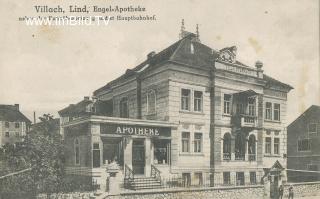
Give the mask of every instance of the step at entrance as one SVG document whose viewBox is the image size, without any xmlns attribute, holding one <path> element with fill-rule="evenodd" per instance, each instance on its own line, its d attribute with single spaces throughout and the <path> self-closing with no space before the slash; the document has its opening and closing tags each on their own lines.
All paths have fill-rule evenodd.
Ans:
<svg viewBox="0 0 320 199">
<path fill-rule="evenodd" d="M 125 179 L 125 183 L 127 188 L 130 189 L 134 190 L 151 189 L 157 189 L 162 187 L 161 182 L 161 180 L 151 177 L 139 177 L 137 178 L 129 179 Z"/>
</svg>

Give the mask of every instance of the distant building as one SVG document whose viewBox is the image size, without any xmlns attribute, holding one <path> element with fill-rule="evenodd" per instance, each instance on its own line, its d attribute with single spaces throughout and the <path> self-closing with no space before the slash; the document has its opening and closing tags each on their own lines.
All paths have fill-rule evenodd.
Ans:
<svg viewBox="0 0 320 199">
<path fill-rule="evenodd" d="M 31 122 L 24 114 L 20 112 L 19 108 L 19 104 L 14 104 L 16 105 L 0 105 L 0 146 L 2 146 L 8 143 L 9 144 L 13 144 L 24 141 L 23 140 L 23 138 L 26 134 L 31 124 Z"/>
<path fill-rule="evenodd" d="M 318 171 L 320 170 L 320 106 L 312 105 L 302 114 L 294 121 L 289 125 L 287 129 L 288 133 L 288 164 L 287 166 L 289 170 L 288 173 L 288 181 L 307 181 L 320 180 L 320 175 L 316 173 L 308 172 L 301 172 L 303 170 Z M 297 170 L 301 171 L 290 171 L 290 169 Z"/>
<path fill-rule="evenodd" d="M 105 183 L 105 167 L 115 160 L 123 170 L 126 179 L 131 172 L 139 176 L 149 177 L 159 170 L 163 179 L 178 175 L 187 185 L 201 185 L 209 180 L 211 185 L 217 184 L 226 185 L 243 185 L 254 184 L 267 174 L 276 188 L 280 180 L 286 180 L 286 176 L 277 171 L 286 168 L 286 112 L 287 94 L 293 87 L 264 74 L 262 62 L 257 61 L 253 68 L 236 60 L 237 50 L 235 46 L 221 49 L 217 51 L 200 42 L 199 31 L 195 34 L 185 31 L 182 25 L 180 40 L 158 53 L 152 52 L 147 55 L 146 60 L 134 68 L 127 70 L 124 74 L 95 91 L 93 100 L 86 98 L 77 104 L 69 106 L 59 112 L 66 145 L 66 163 L 67 173 L 85 176 L 91 176 L 100 183 Z"/>
<path fill-rule="evenodd" d="M 44 130 L 49 132 L 51 134 L 60 134 L 60 118 L 54 118 L 56 119 L 51 119 L 47 121 L 43 122 L 39 122 L 31 125 L 30 130 L 30 131 L 37 132 L 43 132 Z"/>
</svg>

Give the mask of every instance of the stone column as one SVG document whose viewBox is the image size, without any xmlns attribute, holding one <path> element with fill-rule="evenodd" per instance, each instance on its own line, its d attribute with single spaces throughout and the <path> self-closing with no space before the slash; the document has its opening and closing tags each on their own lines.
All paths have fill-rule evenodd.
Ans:
<svg viewBox="0 0 320 199">
<path fill-rule="evenodd" d="M 152 165 L 151 160 L 151 140 L 148 136 L 145 140 L 145 176 L 148 176 L 149 177 L 151 173 L 151 163 Z"/>
<path fill-rule="evenodd" d="M 129 166 L 132 170 L 132 139 L 131 137 L 127 137 L 125 143 L 126 141 L 124 149 L 124 164 Z"/>
</svg>

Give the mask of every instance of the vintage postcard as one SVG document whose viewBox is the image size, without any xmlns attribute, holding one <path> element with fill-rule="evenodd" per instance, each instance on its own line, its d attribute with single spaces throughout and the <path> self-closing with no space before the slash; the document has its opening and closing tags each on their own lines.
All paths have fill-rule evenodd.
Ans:
<svg viewBox="0 0 320 199">
<path fill-rule="evenodd" d="M 314 199 L 320 197 L 320 109 L 319 0 L 263 0 L 165 0 L 161 1 L 141 0 L 2 0 L 0 6 L 0 199 L 23 198 L 52 199 L 77 198 L 93 199 L 156 198 L 235 198 L 274 198 L 295 198 Z"/>
</svg>

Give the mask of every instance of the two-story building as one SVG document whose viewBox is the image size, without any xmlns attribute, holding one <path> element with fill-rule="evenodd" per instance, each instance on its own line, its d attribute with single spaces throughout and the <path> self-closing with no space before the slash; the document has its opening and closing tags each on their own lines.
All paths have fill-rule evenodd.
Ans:
<svg viewBox="0 0 320 199">
<path fill-rule="evenodd" d="M 319 168 L 320 170 L 320 106 L 312 105 L 308 109 L 289 125 L 287 129 L 288 133 L 288 166 L 287 164 L 288 172 L 288 180 L 294 182 L 315 181 L 320 179 Z"/>
<path fill-rule="evenodd" d="M 293 87 L 267 76 L 263 72 L 263 63 L 257 62 L 253 68 L 236 60 L 237 50 L 235 46 L 222 49 L 217 51 L 201 43 L 198 30 L 196 34 L 185 31 L 182 26 L 179 40 L 167 48 L 158 53 L 154 52 L 149 53 L 145 61 L 132 69 L 128 69 L 125 74 L 94 91 L 92 100 L 87 98 L 77 104 L 69 106 L 59 112 L 61 119 L 64 137 L 69 149 L 66 153 L 69 157 L 66 162 L 69 173 L 91 176 L 98 179 L 104 174 L 98 173 L 103 166 L 115 160 L 123 168 L 125 179 L 132 174 L 142 176 L 152 176 L 160 172 L 162 177 L 179 176 L 189 185 L 200 185 L 204 182 L 208 182 L 212 185 L 223 184 L 236 184 L 240 185 L 256 183 L 275 163 L 286 168 L 286 131 L 285 126 L 287 94 Z"/>
<path fill-rule="evenodd" d="M 20 112 L 19 108 L 19 104 L 14 104 L 16 105 L 0 105 L 0 146 L 2 146 L 6 144 L 15 144 L 23 141 L 23 138 L 26 134 L 31 124 L 31 122 L 24 114 Z"/>
</svg>

